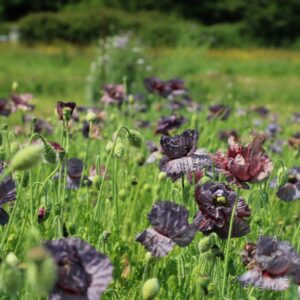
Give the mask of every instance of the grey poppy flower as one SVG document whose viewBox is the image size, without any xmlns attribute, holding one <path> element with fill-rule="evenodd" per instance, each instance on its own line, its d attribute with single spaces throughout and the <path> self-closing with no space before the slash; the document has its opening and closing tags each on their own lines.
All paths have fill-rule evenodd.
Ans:
<svg viewBox="0 0 300 300">
<path fill-rule="evenodd" d="M 58 278 L 55 286 L 50 296 L 50 300 L 99 300 L 102 294 L 108 286 L 112 279 L 113 266 L 107 257 L 85 242 L 77 238 L 62 238 L 62 239 L 51 241 L 47 241 L 43 244 L 53 257 L 56 263 L 58 270 Z"/>
</svg>

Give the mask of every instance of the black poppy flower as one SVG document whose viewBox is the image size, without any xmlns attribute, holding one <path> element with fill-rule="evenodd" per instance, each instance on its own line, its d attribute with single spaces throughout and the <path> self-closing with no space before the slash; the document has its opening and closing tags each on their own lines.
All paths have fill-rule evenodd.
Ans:
<svg viewBox="0 0 300 300">
<path fill-rule="evenodd" d="M 246 286 L 252 285 L 258 288 L 279 291 L 286 290 L 292 282 L 299 284 L 300 272 L 300 257 L 292 247 L 287 242 L 279 241 L 271 237 L 261 236 L 256 244 L 255 249 L 252 253 L 253 257 L 249 261 L 247 268 L 249 269 L 246 273 L 239 277 L 239 281 Z"/>
<path fill-rule="evenodd" d="M 9 216 L 7 212 L 3 209 L 3 205 L 12 201 L 16 200 L 16 186 L 14 181 L 12 177 L 10 176 L 6 176 L 0 183 L 0 225 L 4 225 L 8 223 L 9 220 Z M 0 162 L 0 174 L 2 174 L 4 170 L 3 168 L 3 164 L 4 163 Z"/>
<path fill-rule="evenodd" d="M 202 216 L 202 220 L 198 229 L 205 234 L 209 234 L 213 232 L 217 233 L 222 239 L 228 238 L 231 216 L 237 196 L 236 192 L 229 188 L 226 184 L 220 183 L 214 183 L 210 182 L 202 185 L 198 185 L 195 190 L 195 198 L 199 208 L 198 216 Z M 231 237 L 234 238 L 243 236 L 249 233 L 250 228 L 245 219 L 245 218 L 250 216 L 251 212 L 245 201 L 240 196 L 237 201 L 237 205 L 234 217 Z"/>
<path fill-rule="evenodd" d="M 219 105 L 215 105 L 209 106 L 209 109 L 210 113 L 208 117 L 207 116 L 208 120 L 217 118 L 222 120 L 224 121 L 225 119 L 226 121 L 229 116 L 231 111 L 230 107 L 227 106 L 223 104 L 217 104 Z"/>
<path fill-rule="evenodd" d="M 101 102 L 105 104 L 114 104 L 121 105 L 123 102 L 125 98 L 125 94 L 124 87 L 122 84 L 108 84 L 104 86 L 104 92 L 102 97 L 101 98 Z"/>
<path fill-rule="evenodd" d="M 186 120 L 184 117 L 180 117 L 175 115 L 170 115 L 172 116 L 164 117 L 163 117 L 159 120 L 157 125 L 155 131 L 156 134 L 160 134 L 169 135 L 169 132 L 170 130 L 178 128 L 186 122 Z"/>
<path fill-rule="evenodd" d="M 26 111 L 33 111 L 35 107 L 34 106 L 29 104 L 30 100 L 32 100 L 33 96 L 34 95 L 30 94 L 26 93 L 28 94 L 15 94 L 11 95 L 11 99 L 12 109 L 13 112 L 17 111 L 19 109 Z"/>
<path fill-rule="evenodd" d="M 82 240 L 77 238 L 62 238 L 62 239 L 51 241 L 45 241 L 44 246 L 54 258 L 58 271 L 58 276 L 56 284 L 49 298 L 52 300 L 74 299 L 91 300 L 99 300 L 102 294 L 106 289 L 112 280 L 112 275 L 113 267 L 109 259 L 104 255 Z"/>
<path fill-rule="evenodd" d="M 58 101 L 56 107 L 56 111 L 59 119 L 62 120 L 64 119 L 64 110 L 68 110 L 70 112 L 70 116 L 69 117 L 71 118 L 76 107 L 76 103 L 74 102 L 66 102 Z"/>
<path fill-rule="evenodd" d="M 195 153 L 197 148 L 197 144 L 199 136 L 198 132 L 195 130 L 188 130 L 179 135 L 171 137 L 164 135 L 162 136 L 160 141 L 164 156 L 163 157 L 160 162 L 160 170 L 165 173 L 174 181 L 178 179 L 189 172 L 195 172 L 200 171 L 211 164 L 211 161 L 208 155 L 203 154 L 199 155 Z"/>
<path fill-rule="evenodd" d="M 280 187 L 279 188 L 277 192 L 277 196 L 282 200 L 288 202 L 289 202 L 300 199 L 300 167 L 292 167 L 288 172 L 288 178 L 287 183 Z"/>
<path fill-rule="evenodd" d="M 262 136 L 255 136 L 251 143 L 244 146 L 239 145 L 234 139 L 234 137 L 230 137 L 228 141 L 229 145 L 227 153 L 223 154 L 218 152 L 216 154 L 212 155 L 212 159 L 220 170 L 222 172 L 226 175 L 228 181 L 237 185 L 241 187 L 248 188 L 247 182 L 255 183 L 256 182 L 261 181 L 268 177 L 271 173 L 273 166 L 271 159 L 267 155 L 264 150 L 262 146 L 264 139 Z"/>
<path fill-rule="evenodd" d="M 196 217 L 190 225 L 188 221 L 189 214 L 188 210 L 183 206 L 170 201 L 162 201 L 154 204 L 148 216 L 149 221 L 153 227 L 148 229 L 137 235 L 136 240 L 144 246 L 153 256 L 162 257 L 167 255 L 172 250 L 175 245 L 182 247 L 189 245 L 192 241 L 198 229 L 202 217 Z"/>
<path fill-rule="evenodd" d="M 10 115 L 11 111 L 11 107 L 10 109 L 9 105 L 8 101 L 4 100 L 6 99 L 0 99 L 0 115 L 5 116 L 6 116 L 6 117 Z"/>
</svg>

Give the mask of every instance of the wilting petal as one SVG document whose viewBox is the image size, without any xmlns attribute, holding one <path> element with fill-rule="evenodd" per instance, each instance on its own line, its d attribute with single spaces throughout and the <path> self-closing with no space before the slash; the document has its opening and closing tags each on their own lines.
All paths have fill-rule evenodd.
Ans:
<svg viewBox="0 0 300 300">
<path fill-rule="evenodd" d="M 153 229 L 150 229 L 152 228 L 144 230 L 141 234 L 137 235 L 136 240 L 137 241 L 143 245 L 149 252 L 151 252 L 152 256 L 161 257 L 166 256 L 173 248 L 176 244 L 170 238 L 159 233 Z"/>
<path fill-rule="evenodd" d="M 253 269 L 246 272 L 246 273 L 239 277 L 239 281 L 245 286 L 252 285 L 260 289 L 267 289 L 277 291 L 281 291 L 285 290 L 289 287 L 290 283 L 289 278 L 284 276 L 273 278 L 267 275 L 263 276 L 263 275 L 260 271 L 256 269 Z"/>
<path fill-rule="evenodd" d="M 174 181 L 189 172 L 195 172 L 203 170 L 203 169 L 211 164 L 211 160 L 209 156 L 207 155 L 191 155 L 193 156 L 179 158 L 177 159 L 170 160 L 167 158 L 163 158 L 160 163 L 160 169 L 161 171 L 166 173 Z"/>
</svg>

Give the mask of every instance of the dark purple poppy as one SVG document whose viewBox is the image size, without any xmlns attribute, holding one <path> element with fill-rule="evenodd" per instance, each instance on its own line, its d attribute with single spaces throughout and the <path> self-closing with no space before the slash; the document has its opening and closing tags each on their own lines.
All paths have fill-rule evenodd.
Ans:
<svg viewBox="0 0 300 300">
<path fill-rule="evenodd" d="M 217 233 L 222 239 L 227 239 L 228 237 L 231 216 L 237 194 L 225 184 L 221 183 L 205 183 L 207 184 L 197 186 L 195 190 L 195 198 L 199 208 L 198 216 L 202 216 L 202 220 L 198 229 L 205 234 L 209 234 L 213 232 Z M 243 198 L 239 197 L 234 217 L 232 232 L 231 236 L 232 238 L 244 236 L 249 233 L 250 227 L 244 219 L 245 218 L 250 216 L 251 212 Z"/>
<path fill-rule="evenodd" d="M 89 180 L 87 176 L 82 176 L 82 174 L 84 166 L 83 161 L 77 158 L 72 158 L 68 160 L 67 165 L 67 188 L 70 189 L 77 189 L 81 186 L 89 186 L 91 185 L 91 181 Z"/>
<path fill-rule="evenodd" d="M 16 200 L 16 185 L 12 177 L 10 176 L 6 176 L 0 183 L 0 225 L 4 225 L 8 223 L 9 219 L 9 216 L 7 212 L 3 209 L 3 205 L 7 203 L 9 203 L 15 200 Z M 2 174 L 4 170 L 2 161 L 1 163 L 0 161 L 0 174 Z"/>
<path fill-rule="evenodd" d="M 253 111 L 257 113 L 262 117 L 266 117 L 269 113 L 269 109 L 264 106 L 254 106 L 252 109 Z"/>
<path fill-rule="evenodd" d="M 200 171 L 211 164 L 211 161 L 208 155 L 203 154 L 199 155 L 195 153 L 197 148 L 197 144 L 199 136 L 198 132 L 195 130 L 188 130 L 179 135 L 171 137 L 165 135 L 161 137 L 160 141 L 164 156 L 160 162 L 160 170 L 165 173 L 174 181 L 178 179 L 189 172 L 195 172 Z"/>
<path fill-rule="evenodd" d="M 275 138 L 277 134 L 281 131 L 281 127 L 277 124 L 276 123 L 272 123 L 268 125 L 266 131 L 268 137 L 271 138 Z"/>
<path fill-rule="evenodd" d="M 70 116 L 71 118 L 76 107 L 76 103 L 74 102 L 66 102 L 58 101 L 56 107 L 56 111 L 58 116 L 60 120 L 63 120 L 64 118 L 64 111 L 65 109 L 70 111 Z"/>
<path fill-rule="evenodd" d="M 209 109 L 210 113 L 208 117 L 207 118 L 208 120 L 217 118 L 222 120 L 224 121 L 225 119 L 226 121 L 229 116 L 231 111 L 230 107 L 227 106 L 223 104 L 218 104 L 220 105 L 215 105 L 209 106 Z"/>
<path fill-rule="evenodd" d="M 4 100 L 6 99 L 0 99 L 0 115 L 5 116 L 6 116 L 6 117 L 10 115 L 11 111 L 11 107 L 10 109 L 9 105 L 8 101 Z"/>
<path fill-rule="evenodd" d="M 137 235 L 136 240 L 144 246 L 153 256 L 162 257 L 167 255 L 172 250 L 175 245 L 182 247 L 189 245 L 192 241 L 198 229 L 198 227 L 201 221 L 201 217 L 196 217 L 191 225 L 188 221 L 189 214 L 188 210 L 183 206 L 169 201 L 162 201 L 154 204 L 148 216 L 149 221 L 153 227 L 148 229 Z"/>
<path fill-rule="evenodd" d="M 102 293 L 106 290 L 112 279 L 113 266 L 107 257 L 85 242 L 77 238 L 62 238 L 62 239 L 51 241 L 47 241 L 43 244 L 47 250 L 53 257 L 58 270 L 58 276 L 56 284 L 49 298 L 52 300 L 75 299 L 90 300 L 100 300 Z"/>
<path fill-rule="evenodd" d="M 300 277 L 300 257 L 290 245 L 286 242 L 278 241 L 271 237 L 260 236 L 255 248 L 252 252 L 253 257 L 248 259 L 249 263 L 246 268 L 250 269 L 238 279 L 244 286 L 252 285 L 258 288 L 279 291 L 287 289 L 292 281 L 297 284 Z"/>
<path fill-rule="evenodd" d="M 30 105 L 29 103 L 32 98 L 33 98 L 32 94 L 13 94 L 12 96 L 11 94 L 12 111 L 14 112 L 18 110 L 19 109 L 26 111 L 33 111 L 35 107 L 34 105 Z"/>
<path fill-rule="evenodd" d="M 161 117 L 161 119 L 159 120 L 157 125 L 155 131 L 156 134 L 160 134 L 169 135 L 169 132 L 170 130 L 180 128 L 186 121 L 187 120 L 183 117 L 178 117 L 175 115 L 170 115 L 172 116 L 165 117 Z"/>
<path fill-rule="evenodd" d="M 241 187 L 248 188 L 247 182 L 257 182 L 263 180 L 269 176 L 273 168 L 272 162 L 265 152 L 262 146 L 264 139 L 262 136 L 255 136 L 251 143 L 245 146 L 239 145 L 234 139 L 234 137 L 230 137 L 228 141 L 229 145 L 227 153 L 223 154 L 218 152 L 212 156 L 212 160 L 216 163 L 216 166 L 226 175 L 228 182 L 236 184 Z"/>
<path fill-rule="evenodd" d="M 30 115 L 23 115 L 22 119 L 23 121 L 23 123 L 30 123 L 34 121 L 33 126 L 33 130 L 35 133 L 39 133 L 48 135 L 52 135 L 53 133 L 53 128 L 51 124 L 45 120 L 38 118 L 34 118 Z"/>
<path fill-rule="evenodd" d="M 288 182 L 278 189 L 277 195 L 280 199 L 284 201 L 289 202 L 300 199 L 300 167 L 292 167 L 288 172 Z"/>
<path fill-rule="evenodd" d="M 101 102 L 105 104 L 114 104 L 121 105 L 123 102 L 125 97 L 124 92 L 124 86 L 121 84 L 108 84 L 104 86 L 104 93 L 102 97 L 101 98 Z"/>
</svg>

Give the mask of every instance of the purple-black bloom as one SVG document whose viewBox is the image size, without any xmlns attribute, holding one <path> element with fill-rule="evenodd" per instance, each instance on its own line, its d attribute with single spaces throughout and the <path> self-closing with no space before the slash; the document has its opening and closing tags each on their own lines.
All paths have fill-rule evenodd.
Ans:
<svg viewBox="0 0 300 300">
<path fill-rule="evenodd" d="M 165 117 L 161 117 L 156 127 L 155 132 L 156 134 L 160 134 L 169 135 L 169 132 L 170 130 L 180 128 L 186 121 L 187 120 L 183 117 L 178 117 L 175 115 L 170 115 L 172 116 Z"/>
<path fill-rule="evenodd" d="M 280 199 L 284 201 L 289 202 L 300 199 L 300 167 L 292 167 L 288 172 L 288 178 L 287 183 L 285 183 L 281 188 L 280 186 L 277 192 L 277 195 Z"/>
<path fill-rule="evenodd" d="M 208 117 L 208 120 L 218 118 L 224 121 L 225 119 L 226 121 L 229 116 L 231 111 L 230 107 L 227 106 L 223 104 L 218 104 L 220 105 L 215 105 L 209 106 L 209 109 L 210 113 Z"/>
<path fill-rule="evenodd" d="M 9 106 L 8 100 L 7 102 L 5 99 L 0 99 L 0 115 L 8 117 L 9 116 L 11 112 L 11 108 Z"/>
</svg>

